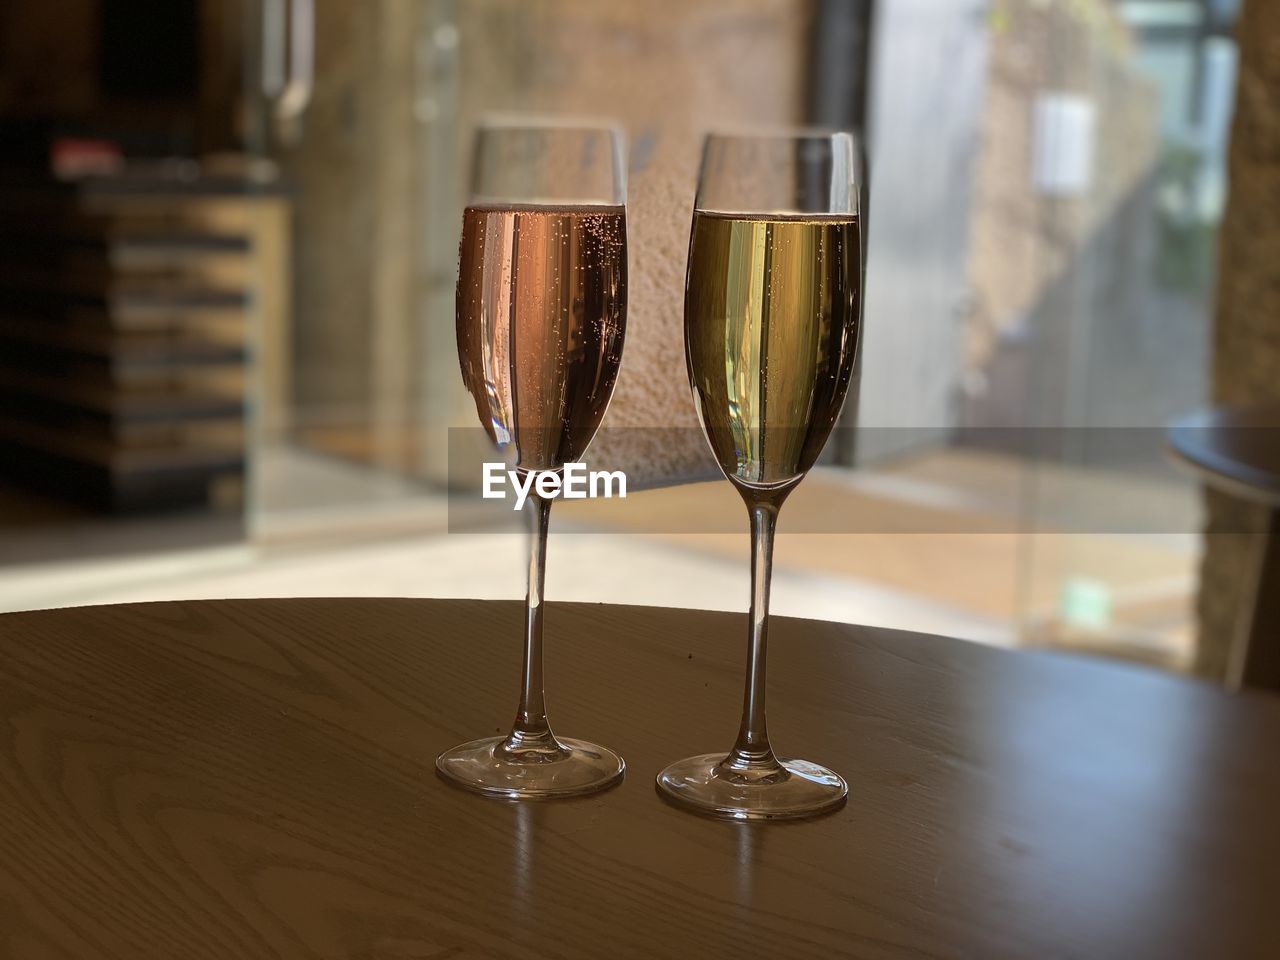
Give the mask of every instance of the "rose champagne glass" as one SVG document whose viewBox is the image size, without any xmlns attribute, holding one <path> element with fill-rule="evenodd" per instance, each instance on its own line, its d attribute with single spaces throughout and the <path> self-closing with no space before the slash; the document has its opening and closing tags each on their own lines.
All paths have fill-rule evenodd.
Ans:
<svg viewBox="0 0 1280 960">
<path fill-rule="evenodd" d="M 565 124 L 524 122 L 482 125 L 476 137 L 471 200 L 464 211 L 457 288 L 457 339 L 462 375 L 486 431 L 524 481 L 530 472 L 561 471 L 566 463 L 580 461 L 604 415 L 618 374 L 625 329 L 627 264 L 625 183 L 620 134 L 614 129 Z M 554 736 L 547 720 L 543 680 L 543 589 L 550 504 L 532 485 L 525 508 L 532 522 L 521 693 L 515 720 L 508 735 L 471 741 L 444 752 L 437 760 L 438 774 L 457 785 L 487 795 L 510 798 L 549 798 L 586 794 L 612 787 L 623 778 L 624 762 L 615 752 L 586 741 Z"/>
</svg>

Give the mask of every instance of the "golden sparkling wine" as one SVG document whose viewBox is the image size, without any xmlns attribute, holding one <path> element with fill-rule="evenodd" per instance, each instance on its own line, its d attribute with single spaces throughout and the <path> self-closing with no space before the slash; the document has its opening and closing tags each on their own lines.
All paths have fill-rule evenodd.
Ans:
<svg viewBox="0 0 1280 960">
<path fill-rule="evenodd" d="M 695 401 L 713 452 L 726 476 L 737 485 L 758 488 L 784 486 L 796 481 L 813 466 L 840 412 L 853 367 L 858 335 L 858 301 L 861 276 L 859 224 L 855 216 L 743 215 L 696 211 L 693 218 L 685 308 L 687 360 Z"/>
<path fill-rule="evenodd" d="M 482 423 L 497 444 L 515 444 L 517 470 L 548 470 L 580 459 L 603 417 L 617 377 L 624 339 L 627 267 L 625 210 L 620 206 L 505 206 L 469 206 L 464 213 L 457 294 L 457 337 L 463 381 L 473 397 Z"/>
</svg>

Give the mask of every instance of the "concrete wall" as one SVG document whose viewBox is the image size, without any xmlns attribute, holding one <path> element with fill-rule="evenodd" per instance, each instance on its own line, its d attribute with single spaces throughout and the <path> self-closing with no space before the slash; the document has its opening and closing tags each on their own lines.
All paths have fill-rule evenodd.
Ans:
<svg viewBox="0 0 1280 960">
<path fill-rule="evenodd" d="M 984 107 L 988 34 L 984 0 L 898 0 L 877 5 L 874 15 L 869 117 L 871 187 L 866 302 L 858 414 L 859 427 L 909 429 L 861 431 L 856 456 L 865 463 L 903 448 L 941 440 L 954 425 L 956 394 L 961 372 L 961 309 L 966 297 L 966 254 L 979 125 Z"/>
<path fill-rule="evenodd" d="M 1125 28 L 1100 0 L 1089 3 L 1035 3 L 1028 0 L 1005 0 L 992 18 L 990 57 L 967 267 L 972 297 L 964 328 L 964 421 L 967 426 L 1046 425 L 1092 425 L 1087 393 L 1079 382 L 1091 376 L 1097 384 L 1099 359 L 1090 348 L 1108 329 L 1136 323 L 1142 299 L 1150 294 L 1149 250 L 1154 223 L 1150 189 L 1158 157 L 1158 95 L 1135 69 L 1133 46 Z M 1081 96 L 1094 110 L 1094 153 L 1088 185 L 1076 195 L 1050 196 L 1036 186 L 1032 176 L 1035 151 L 1034 117 L 1038 97 L 1046 92 Z"/>
<path fill-rule="evenodd" d="M 435 234 L 426 273 L 432 282 L 423 319 L 423 368 L 426 372 L 428 447 L 423 469 L 440 477 L 447 425 L 475 427 L 474 406 L 462 395 L 455 354 L 453 304 L 458 232 L 471 140 L 477 120 L 492 111 L 607 117 L 625 126 L 629 139 L 629 306 L 624 360 L 607 427 L 696 426 L 683 357 L 683 289 L 690 217 L 702 136 L 706 130 L 733 126 L 795 124 L 803 118 L 811 8 L 807 0 L 648 0 L 644 3 L 601 3 L 596 0 L 472 0 L 439 6 L 430 33 L 436 90 L 426 134 L 434 201 L 426 215 Z M 636 479 L 662 480 L 711 469 L 704 443 L 695 430 L 684 431 L 676 443 L 652 433 L 631 430 L 603 438 L 592 454 Z M 451 68 L 456 86 L 451 95 L 444 89 Z"/>
<path fill-rule="evenodd" d="M 1265 0 L 1246 0 L 1236 31 L 1240 50 L 1238 90 L 1232 132 L 1229 168 L 1230 192 L 1220 236 L 1218 298 L 1213 345 L 1213 393 L 1216 403 L 1245 404 L 1280 403 L 1280 4 Z M 1238 531 L 1262 528 L 1256 509 L 1212 492 L 1206 497 L 1209 511 L 1199 604 L 1200 625 L 1197 670 L 1206 677 L 1222 678 L 1244 591 L 1253 537 Z"/>
<path fill-rule="evenodd" d="M 352 452 L 392 466 L 405 465 L 413 445 L 408 417 L 417 385 L 414 278 L 421 232 L 416 201 L 423 184 L 413 106 L 416 48 L 422 5 L 410 0 L 343 2 L 317 2 L 315 90 L 296 140 L 277 138 L 265 146 L 280 162 L 295 187 L 294 425 L 305 436 L 309 430 L 346 431 L 356 446 Z"/>
</svg>

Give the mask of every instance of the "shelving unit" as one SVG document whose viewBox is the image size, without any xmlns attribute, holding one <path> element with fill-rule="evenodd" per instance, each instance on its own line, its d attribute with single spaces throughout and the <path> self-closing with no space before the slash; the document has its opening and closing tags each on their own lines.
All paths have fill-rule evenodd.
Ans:
<svg viewBox="0 0 1280 960">
<path fill-rule="evenodd" d="M 0 190 L 0 470 L 14 478 L 105 511 L 127 512 L 204 504 L 233 505 L 242 498 L 252 360 L 250 311 L 263 306 L 262 348 L 268 359 L 282 355 L 287 332 L 287 215 L 281 195 L 249 193 L 241 182 L 119 177 L 70 184 L 26 182 Z M 272 376 L 263 397 L 268 404 L 283 397 L 282 362 L 263 366 Z"/>
</svg>

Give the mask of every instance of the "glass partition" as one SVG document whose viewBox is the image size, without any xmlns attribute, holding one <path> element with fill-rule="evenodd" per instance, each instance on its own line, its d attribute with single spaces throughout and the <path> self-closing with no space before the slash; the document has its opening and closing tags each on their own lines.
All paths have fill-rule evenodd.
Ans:
<svg viewBox="0 0 1280 960">
<path fill-rule="evenodd" d="M 454 317 L 459 232 L 475 127 L 491 116 L 616 120 L 627 132 L 629 321 L 618 387 L 588 464 L 627 472 L 629 496 L 558 505 L 551 535 L 548 598 L 746 609 L 741 509 L 708 457 L 684 374 L 684 280 L 699 147 L 708 129 L 753 131 L 810 125 L 854 130 L 867 146 L 865 330 L 844 416 L 819 466 L 789 502 L 775 548 L 775 613 L 890 625 L 1001 644 L 1067 647 L 1180 668 L 1191 650 L 1201 510 L 1195 486 L 1165 461 L 1164 424 L 1205 399 L 1216 227 L 1225 194 L 1224 158 L 1234 87 L 1233 2 L 1118 0 L 655 0 L 642 4 L 590 4 L 561 0 L 237 0 L 165 27 L 202 52 L 195 87 L 143 102 L 121 56 L 92 98 L 73 83 L 17 99 L 41 70 L 9 51 L 0 62 L 0 122 L 60 171 L 55 197 L 135 204 L 147 233 L 116 236 L 58 281 L 101 286 L 109 266 L 154 283 L 201 279 L 181 344 L 134 286 L 129 337 L 79 313 L 83 331 L 110 337 L 70 351 L 93 383 L 148 376 L 168 389 L 183 378 L 137 359 L 111 368 L 105 347 L 182 349 L 181 368 L 232 406 L 183 433 L 172 404 L 157 406 L 159 422 L 119 426 L 111 441 L 229 450 L 231 463 L 195 513 L 156 508 L 124 521 L 79 505 L 80 527 L 50 520 L 67 503 L 15 474 L 6 530 L 7 606 L 173 596 L 331 593 L 519 597 L 521 515 L 479 496 L 487 447 L 459 374 Z M 46 352 L 30 316 L 5 328 L 5 344 Z M 91 578 L 75 563 L 96 551 L 103 561 Z M 160 182 L 168 207 L 146 199 Z M 36 470 L 36 455 L 10 461 Z"/>
</svg>

